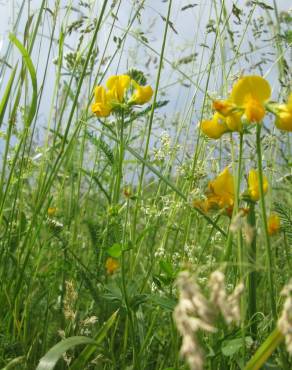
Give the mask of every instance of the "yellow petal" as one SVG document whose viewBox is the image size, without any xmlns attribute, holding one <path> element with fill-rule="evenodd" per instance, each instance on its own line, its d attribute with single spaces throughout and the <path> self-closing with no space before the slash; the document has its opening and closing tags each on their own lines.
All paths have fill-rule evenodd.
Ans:
<svg viewBox="0 0 292 370">
<path fill-rule="evenodd" d="M 246 103 L 244 104 L 245 110 L 244 112 L 246 117 L 249 122 L 261 122 L 263 119 L 265 115 L 265 109 L 262 103 L 259 102 L 259 100 L 255 99 L 251 96 L 250 97 L 246 97 Z"/>
<path fill-rule="evenodd" d="M 118 103 L 122 103 L 124 101 L 124 97 L 125 93 L 129 86 L 131 81 L 130 77 L 127 75 L 119 75 L 115 76 L 112 76 L 108 79 L 106 84 L 108 89 L 112 91 L 111 95 Z"/>
<path fill-rule="evenodd" d="M 135 90 L 130 100 L 131 103 L 141 105 L 147 103 L 151 98 L 153 94 L 153 90 L 150 85 L 146 86 L 141 86 L 134 81 L 132 81 Z"/>
<path fill-rule="evenodd" d="M 242 123 L 241 121 L 242 113 L 236 112 L 231 114 L 227 117 L 226 118 L 226 124 L 230 131 L 236 131 L 241 132 L 242 130 Z"/>
<path fill-rule="evenodd" d="M 273 235 L 277 233 L 280 229 L 280 219 L 278 215 L 274 214 L 271 214 L 268 220 L 268 231 L 269 235 Z"/>
<path fill-rule="evenodd" d="M 234 201 L 234 178 L 227 167 L 212 181 L 210 181 L 208 186 L 210 191 L 208 198 L 209 201 L 212 202 L 217 203 L 220 208 L 228 207 L 233 205 Z"/>
<path fill-rule="evenodd" d="M 292 93 L 291 93 L 288 99 L 288 100 L 287 104 L 281 104 L 277 106 L 277 117 L 275 123 L 278 128 L 285 131 L 292 131 Z"/>
<path fill-rule="evenodd" d="M 224 133 L 228 131 L 228 128 L 225 121 L 225 118 L 218 113 L 215 113 L 212 119 L 210 120 L 205 120 L 201 121 L 200 126 L 202 132 L 210 138 L 215 139 L 219 139 Z"/>
<path fill-rule="evenodd" d="M 108 274 L 113 274 L 119 267 L 119 262 L 116 260 L 110 257 L 106 260 L 105 266 Z"/>
<path fill-rule="evenodd" d="M 257 100 L 261 103 L 263 103 L 269 99 L 271 95 L 271 89 L 269 83 L 263 78 L 259 76 L 255 76 L 246 76 L 240 79 L 234 84 L 231 94 L 231 98 L 232 102 L 238 106 L 243 106 L 245 103 L 247 97 L 252 96 L 256 100 Z"/>
<path fill-rule="evenodd" d="M 248 188 L 249 194 L 252 200 L 254 201 L 258 201 L 260 198 L 259 182 L 258 173 L 255 169 L 251 169 L 249 173 L 248 180 Z M 263 174 L 263 188 L 264 194 L 267 192 L 268 188 L 268 183 L 267 179 Z"/>
</svg>

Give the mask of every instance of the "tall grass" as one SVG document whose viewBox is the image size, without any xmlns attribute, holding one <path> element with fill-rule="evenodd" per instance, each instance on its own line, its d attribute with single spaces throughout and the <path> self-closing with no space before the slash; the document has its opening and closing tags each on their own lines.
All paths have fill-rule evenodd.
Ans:
<svg viewBox="0 0 292 370">
<path fill-rule="evenodd" d="M 291 134 L 274 128 L 272 114 L 266 117 L 263 125 L 252 128 L 248 134 L 229 134 L 216 141 L 207 139 L 198 128 L 198 122 L 212 114 L 212 99 L 225 97 L 235 80 L 242 74 L 263 75 L 272 84 L 274 101 L 285 101 L 291 89 L 291 30 L 291 14 L 281 9 L 283 2 L 251 2 L 211 1 L 192 3 L 173 1 L 80 1 L 44 0 L 32 3 L 24 0 L 13 8 L 14 23 L 1 51 L 0 145 L 1 161 L 0 194 L 0 369 L 188 369 L 180 355 L 181 339 L 172 318 L 178 295 L 176 279 L 181 270 L 187 269 L 195 274 L 203 292 L 208 295 L 207 279 L 214 270 L 224 270 L 229 292 L 241 281 L 246 285 L 241 301 L 241 326 L 227 326 L 220 316 L 216 322 L 217 334 L 200 332 L 199 339 L 205 353 L 204 365 L 206 369 L 258 369 L 266 362 L 265 368 L 290 369 L 291 362 L 283 344 L 283 337 L 275 327 L 284 303 L 280 292 L 291 276 L 292 215 L 291 180 Z M 151 103 L 107 118 L 98 118 L 91 113 L 94 87 L 104 83 L 110 75 L 126 73 L 147 79 L 154 91 Z M 235 202 L 232 216 L 228 217 L 220 210 L 206 212 L 195 205 L 194 200 L 205 195 L 208 182 L 227 166 L 232 169 L 235 179 Z M 259 169 L 260 201 L 251 205 L 246 198 L 246 177 L 250 167 Z M 247 223 L 253 230 L 251 241 L 246 239 L 243 225 L 233 229 L 242 207 L 250 207 Z M 276 236 L 269 236 L 267 218 L 272 211 L 281 218 L 281 230 Z M 268 177 L 269 189 L 265 196 L 263 189 L 263 175 Z"/>
</svg>

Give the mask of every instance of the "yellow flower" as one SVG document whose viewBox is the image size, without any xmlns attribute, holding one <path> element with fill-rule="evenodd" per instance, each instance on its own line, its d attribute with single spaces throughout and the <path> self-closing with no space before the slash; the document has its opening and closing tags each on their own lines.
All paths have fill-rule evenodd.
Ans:
<svg viewBox="0 0 292 370">
<path fill-rule="evenodd" d="M 270 98 L 271 94 L 271 89 L 269 83 L 263 78 L 259 76 L 245 76 L 237 81 L 233 87 L 230 98 L 233 103 L 239 108 L 243 109 L 244 113 L 246 117 L 249 122 L 261 122 L 265 115 L 265 109 L 264 105 L 266 101 Z"/>
<path fill-rule="evenodd" d="M 277 116 L 275 124 L 279 129 L 287 131 L 292 131 L 292 93 L 290 93 L 287 104 L 281 104 L 277 106 Z"/>
<path fill-rule="evenodd" d="M 119 267 L 119 262 L 117 260 L 110 257 L 108 258 L 107 259 L 105 265 L 107 272 L 107 274 L 113 274 Z"/>
<path fill-rule="evenodd" d="M 126 90 L 129 88 L 131 80 L 129 75 L 119 75 L 115 76 L 115 75 L 110 77 L 107 81 L 106 85 L 109 90 L 107 95 L 109 100 L 113 103 L 123 103 L 124 101 Z"/>
<path fill-rule="evenodd" d="M 209 192 L 207 196 L 208 201 L 211 208 L 215 205 L 220 207 L 218 208 L 224 208 L 233 206 L 234 200 L 234 179 L 227 166 L 215 179 L 209 182 L 208 186 Z"/>
<path fill-rule="evenodd" d="M 275 214 L 271 214 L 268 220 L 268 231 L 269 235 L 273 235 L 277 233 L 280 229 L 280 220 L 279 216 Z"/>
<path fill-rule="evenodd" d="M 101 117 L 107 117 L 111 113 L 112 107 L 112 106 L 108 100 L 107 92 L 103 86 L 96 86 L 95 91 L 95 101 L 92 105 L 92 111 L 96 116 Z"/>
<path fill-rule="evenodd" d="M 136 81 L 132 80 L 132 84 L 135 90 L 129 102 L 135 104 L 141 105 L 147 103 L 151 98 L 153 94 L 153 90 L 152 90 L 151 86 L 147 85 L 148 86 L 140 86 Z"/>
<path fill-rule="evenodd" d="M 259 182 L 258 173 L 255 169 L 251 169 L 248 176 L 248 190 L 250 197 L 253 201 L 258 201 L 260 198 Z M 268 182 L 266 177 L 264 175 L 263 177 L 263 188 L 264 194 L 267 192 L 268 188 Z"/>
<path fill-rule="evenodd" d="M 234 201 L 234 179 L 228 168 L 225 168 L 214 180 L 210 181 L 208 185 L 208 189 L 206 193 L 206 199 L 201 200 L 199 199 L 193 199 L 193 206 L 200 209 L 204 212 L 214 209 L 225 209 L 227 215 L 229 216 L 232 214 Z"/>
<path fill-rule="evenodd" d="M 56 213 L 57 209 L 56 207 L 49 207 L 47 211 L 47 213 L 49 217 L 53 217 Z"/>
<path fill-rule="evenodd" d="M 228 126 L 227 128 L 225 117 L 216 112 L 213 116 L 211 120 L 202 120 L 200 124 L 200 129 L 201 127 L 202 132 L 210 138 L 215 139 L 219 139 L 222 135 L 228 131 Z"/>
</svg>

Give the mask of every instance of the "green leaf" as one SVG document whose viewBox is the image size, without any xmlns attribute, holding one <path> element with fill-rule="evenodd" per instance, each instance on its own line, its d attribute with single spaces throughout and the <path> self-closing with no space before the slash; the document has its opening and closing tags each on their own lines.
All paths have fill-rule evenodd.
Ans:
<svg viewBox="0 0 292 370">
<path fill-rule="evenodd" d="M 228 357 L 232 356 L 236 353 L 242 348 L 243 342 L 243 338 L 234 338 L 236 339 L 228 340 L 224 341 L 222 345 L 221 350 L 223 354 L 224 355 Z M 253 342 L 251 337 L 246 337 L 245 339 L 245 343 L 247 346 L 251 346 L 252 342 Z"/>
<path fill-rule="evenodd" d="M 15 358 L 12 360 L 3 368 L 0 370 L 10 370 L 15 368 L 18 367 L 19 364 L 25 362 L 26 358 L 25 356 L 22 356 Z"/>
<path fill-rule="evenodd" d="M 16 37 L 14 34 L 10 34 L 9 37 L 10 41 L 16 46 L 22 55 L 25 64 L 29 72 L 31 79 L 33 91 L 32 100 L 27 118 L 26 119 L 26 126 L 29 127 L 32 122 L 36 112 L 37 106 L 37 82 L 35 69 L 28 52 L 18 39 Z"/>
<path fill-rule="evenodd" d="M 174 298 L 162 297 L 161 296 L 152 294 L 153 295 L 149 295 L 149 301 L 153 304 L 162 308 L 165 310 L 170 311 L 172 312 L 174 309 L 177 303 L 177 302 Z"/>
<path fill-rule="evenodd" d="M 115 258 L 119 258 L 121 256 L 122 252 L 122 246 L 120 244 L 116 243 L 112 245 L 107 251 L 107 252 L 111 257 Z"/>
<path fill-rule="evenodd" d="M 17 68 L 17 65 L 13 70 L 10 77 L 8 82 L 2 99 L 0 103 L 0 128 L 2 123 L 6 109 L 10 94 L 13 83 L 15 76 Z"/>
<path fill-rule="evenodd" d="M 171 263 L 164 260 L 160 260 L 159 263 L 161 269 L 169 278 L 173 278 L 175 274 L 175 273 L 171 264 Z"/>
<path fill-rule="evenodd" d="M 55 366 L 64 353 L 66 353 L 68 350 L 77 345 L 90 343 L 91 345 L 96 343 L 95 342 L 92 338 L 90 338 L 82 336 L 73 336 L 75 337 L 70 337 L 65 339 L 58 343 L 48 351 L 44 357 L 42 357 L 36 370 L 50 370 L 54 369 Z"/>
<path fill-rule="evenodd" d="M 79 370 L 84 369 L 90 358 L 93 354 L 96 349 L 96 345 L 100 344 L 106 336 L 108 331 L 111 327 L 115 321 L 118 313 L 118 311 L 115 311 L 110 317 L 103 325 L 95 337 L 94 341 L 94 345 L 90 344 L 91 345 L 86 346 L 79 356 L 70 367 L 70 370 Z"/>
</svg>

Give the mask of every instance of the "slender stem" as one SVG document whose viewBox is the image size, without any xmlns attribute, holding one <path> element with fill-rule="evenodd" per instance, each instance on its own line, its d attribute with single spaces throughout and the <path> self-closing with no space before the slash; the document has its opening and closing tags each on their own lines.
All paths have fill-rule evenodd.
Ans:
<svg viewBox="0 0 292 370">
<path fill-rule="evenodd" d="M 114 205 L 118 204 L 120 197 L 120 188 L 123 174 L 123 170 L 124 150 L 124 115 L 122 112 L 121 117 L 121 118 L 118 122 L 119 126 L 120 124 L 119 131 L 119 138 L 118 159 L 118 165 L 117 174 L 114 191 L 113 199 L 113 203 Z"/>
<path fill-rule="evenodd" d="M 248 255 L 249 262 L 251 267 L 251 270 L 248 277 L 248 297 L 249 295 L 248 304 L 248 308 L 249 322 L 251 322 L 251 334 L 254 339 L 258 338 L 257 337 L 257 322 L 255 316 L 257 310 L 256 297 L 257 289 L 257 285 L 256 278 L 257 280 L 256 265 L 256 231 L 255 233 L 256 225 L 255 204 L 251 203 L 249 208 L 248 219 L 248 223 L 252 228 L 253 231 L 252 240 L 249 246 Z"/>
<path fill-rule="evenodd" d="M 270 240 L 268 232 L 268 226 L 267 219 L 265 202 L 263 186 L 263 168 L 262 164 L 261 141 L 261 124 L 257 124 L 256 141 L 258 167 L 259 188 L 260 200 L 261 213 L 264 230 L 265 241 L 267 254 L 268 264 L 267 268 L 268 272 L 269 290 L 273 320 L 275 323 L 277 319 L 277 313 L 275 297 L 275 292 L 273 276 L 272 263 L 272 253 Z"/>
</svg>

